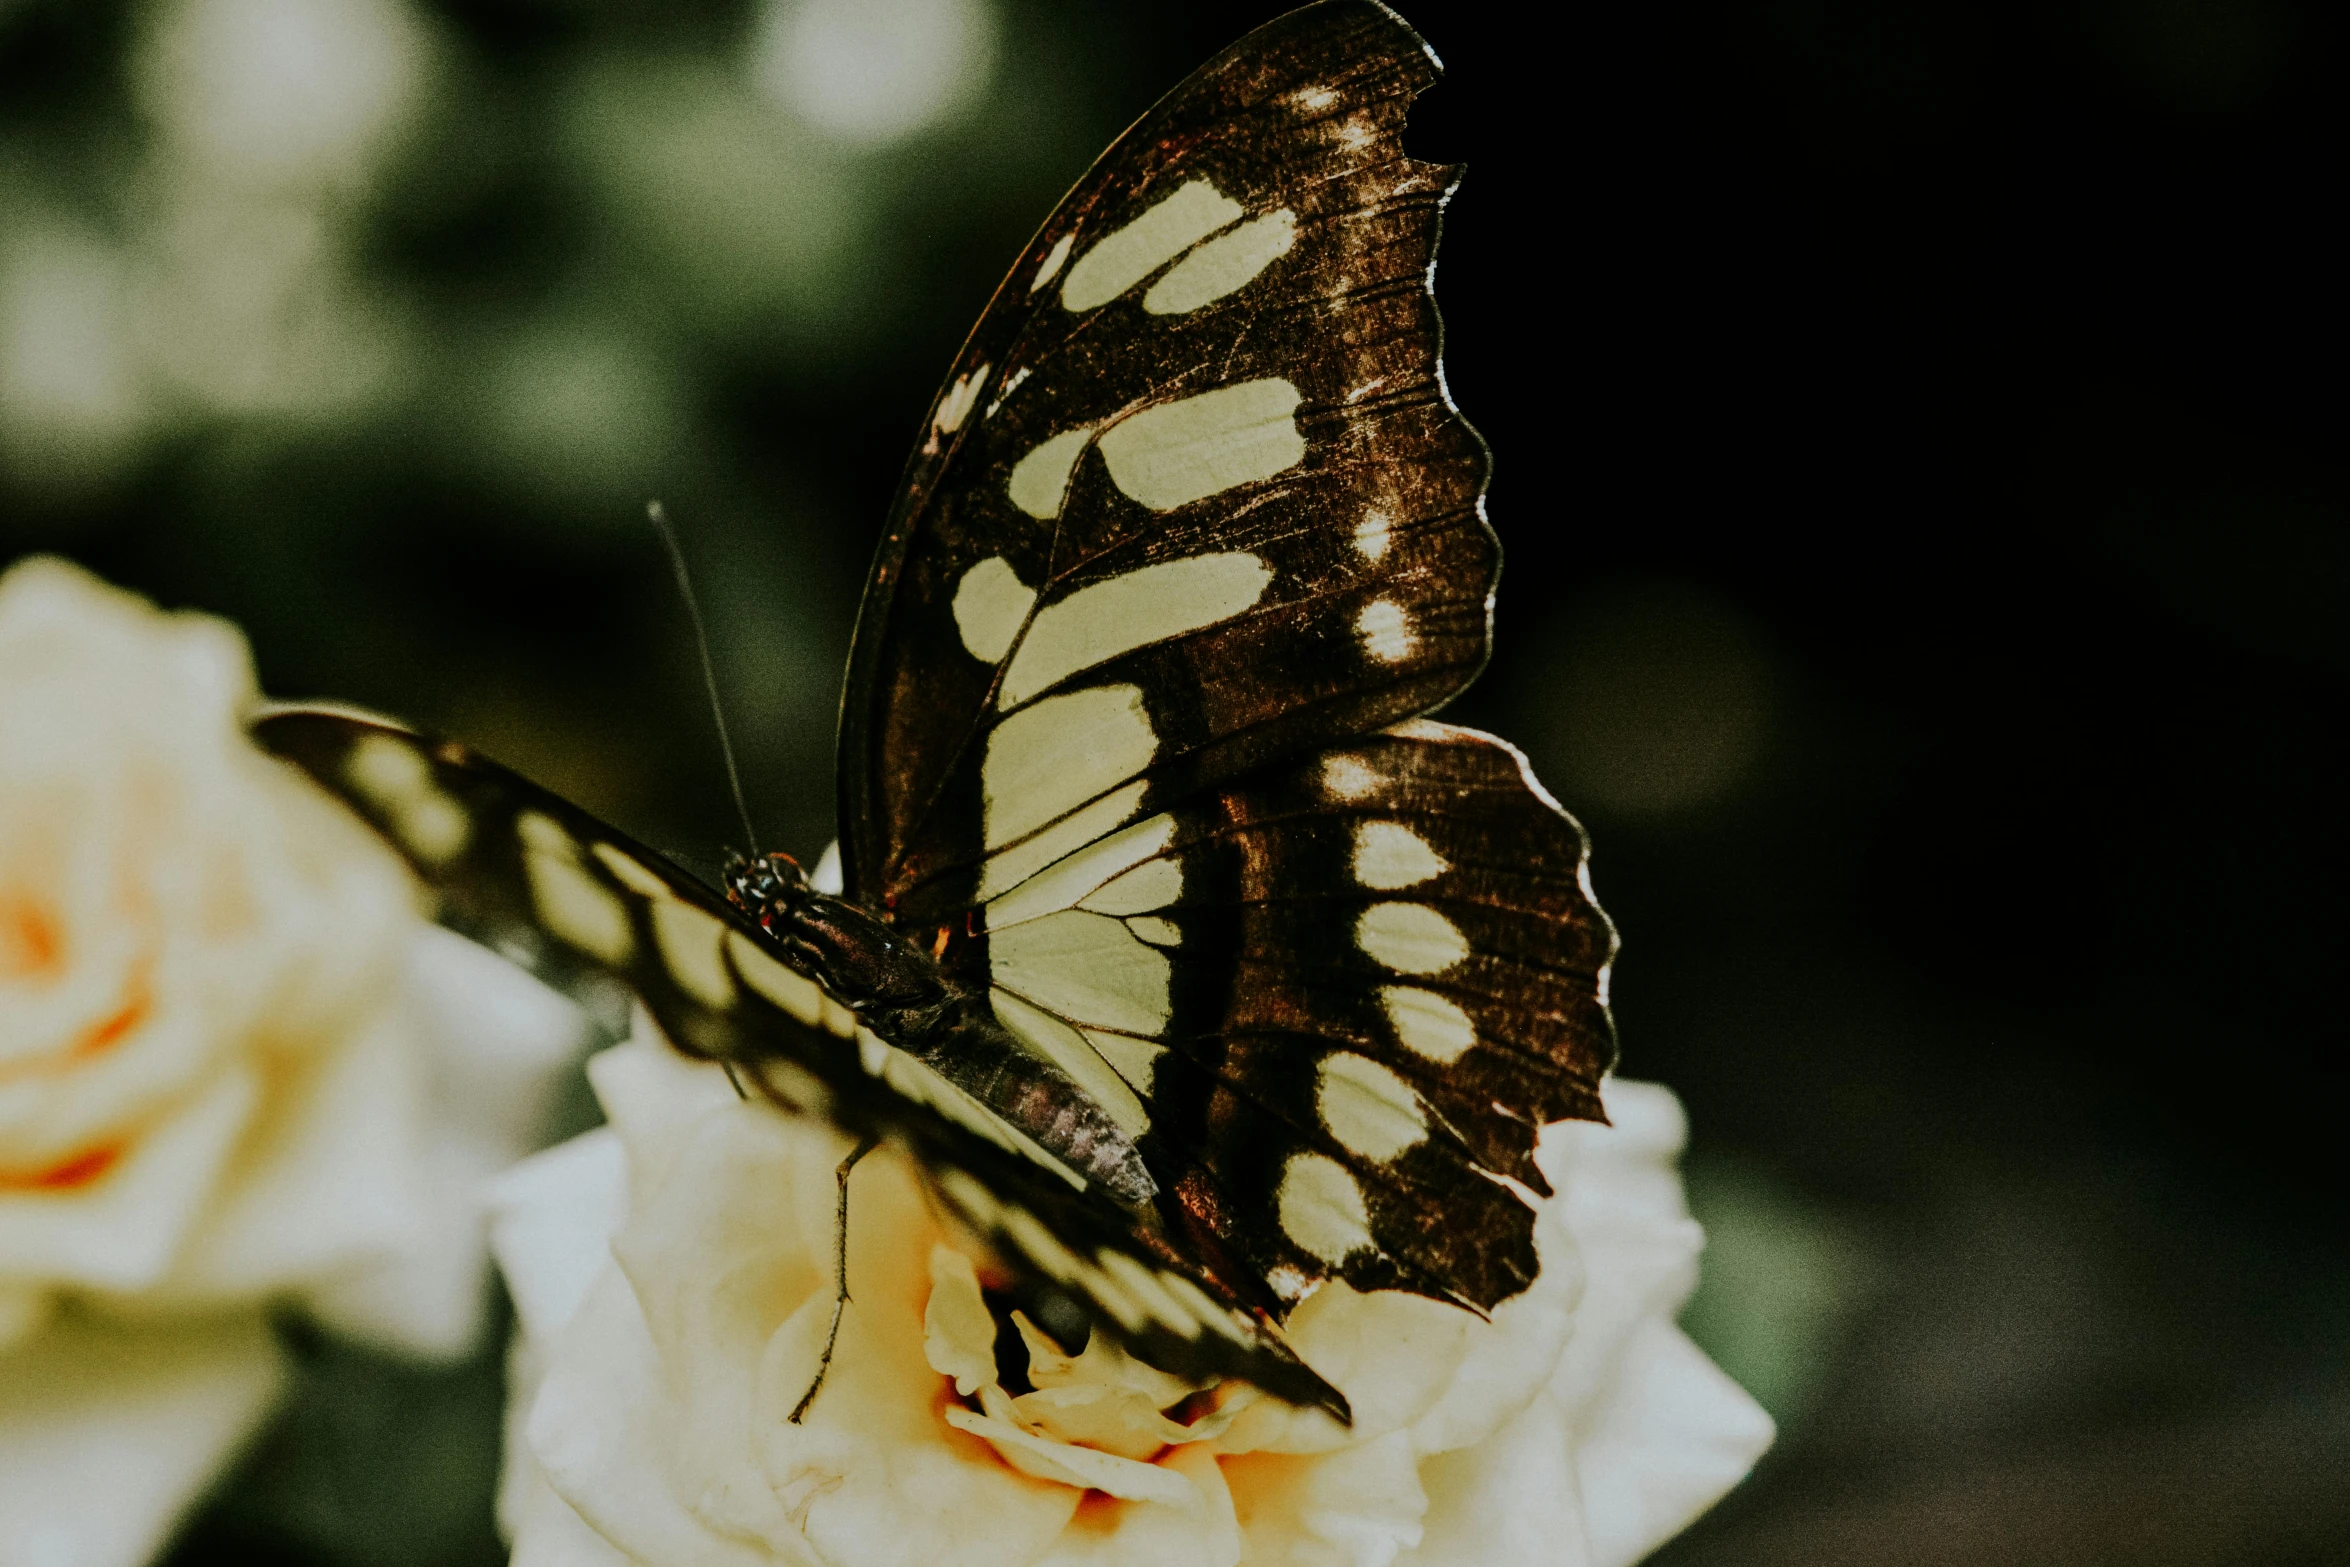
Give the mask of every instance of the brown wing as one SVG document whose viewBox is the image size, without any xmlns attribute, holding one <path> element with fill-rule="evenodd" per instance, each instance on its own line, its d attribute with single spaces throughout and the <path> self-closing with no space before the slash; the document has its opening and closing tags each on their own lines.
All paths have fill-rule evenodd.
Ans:
<svg viewBox="0 0 2350 1567">
<path fill-rule="evenodd" d="M 873 568 L 850 666 L 839 765 L 847 892 L 910 925 L 952 922 L 1016 871 L 1274 759 L 1430 709 L 1460 689 L 1483 663 L 1497 549 L 1480 513 L 1484 450 L 1443 390 L 1430 277 L 1439 219 L 1456 173 L 1403 156 L 1405 108 L 1437 72 L 1427 47 L 1388 10 L 1364 0 L 1329 0 L 1270 23 L 1206 65 L 1121 138 L 1053 214 L 980 321 L 931 413 Z"/>
</svg>

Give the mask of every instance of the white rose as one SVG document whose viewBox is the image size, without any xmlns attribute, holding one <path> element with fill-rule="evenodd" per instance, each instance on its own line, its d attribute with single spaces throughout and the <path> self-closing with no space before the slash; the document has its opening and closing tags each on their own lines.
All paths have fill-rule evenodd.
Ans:
<svg viewBox="0 0 2350 1567">
<path fill-rule="evenodd" d="M 1027 1329 L 1033 1390 L 1014 1397 L 1000 1383 L 991 1320 L 968 1261 L 926 1203 L 911 1167 L 886 1147 L 859 1166 L 851 1209 L 849 1306 L 830 1373 L 803 1426 L 785 1419 L 810 1379 L 829 1313 L 835 1168 L 848 1143 L 832 1129 L 740 1101 L 719 1071 L 674 1057 L 641 1015 L 635 1038 L 589 1063 L 612 1124 L 521 1164 L 495 1184 L 493 1243 L 521 1316 L 501 1510 L 518 1567 L 802 1563 L 855 1567 L 1304 1564 L 1628 1564 L 1656 1547 L 1737 1482 L 1772 1438 L 1769 1419 L 1678 1331 L 1673 1316 L 1693 1286 L 1699 1241 L 1672 1165 L 1684 1132 L 1677 1102 L 1661 1087 L 1615 1081 L 1606 1092 L 1614 1127 L 1566 1125 L 1545 1132 L 1538 1161 L 1561 1194 L 1540 1212 L 1541 1279 L 1485 1321 L 1417 1296 L 1325 1287 L 1292 1316 L 1293 1344 L 1352 1401 L 1352 1429 L 1229 1384 L 1205 1394 L 1120 1354 L 1100 1335 L 1075 1358 Z"/>
<path fill-rule="evenodd" d="M 245 739 L 240 722 L 256 698 L 245 647 L 231 626 L 199 615 L 168 615 L 57 560 L 31 559 L 0 576 L 0 1537 L 44 1543 L 31 1559 L 104 1567 L 152 1555 L 181 1511 L 272 1406 L 284 1369 L 261 1312 L 271 1301 L 297 1301 L 329 1327 L 413 1354 L 456 1355 L 479 1335 L 485 1280 L 477 1182 L 524 1151 L 579 1032 L 576 1012 L 515 969 L 421 920 L 408 874 L 352 816 Z"/>
</svg>

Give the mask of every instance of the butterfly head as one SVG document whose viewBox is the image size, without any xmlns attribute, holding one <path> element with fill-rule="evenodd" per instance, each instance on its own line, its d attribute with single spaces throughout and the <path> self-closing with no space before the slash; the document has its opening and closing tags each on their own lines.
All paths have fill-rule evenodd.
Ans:
<svg viewBox="0 0 2350 1567">
<path fill-rule="evenodd" d="M 806 874 L 793 857 L 776 851 L 750 859 L 729 851 L 724 868 L 724 885 L 728 900 L 771 932 L 778 915 L 787 915 L 813 896 Z"/>
</svg>

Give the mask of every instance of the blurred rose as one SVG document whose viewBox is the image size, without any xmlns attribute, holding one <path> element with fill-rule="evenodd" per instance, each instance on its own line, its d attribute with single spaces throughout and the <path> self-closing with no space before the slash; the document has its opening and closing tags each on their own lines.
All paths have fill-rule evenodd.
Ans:
<svg viewBox="0 0 2350 1567">
<path fill-rule="evenodd" d="M 260 1312 L 272 1301 L 296 1301 L 329 1327 L 399 1350 L 440 1357 L 465 1351 L 481 1328 L 484 1263 L 473 1185 L 523 1152 L 579 1031 L 575 1012 L 514 969 L 420 919 L 408 875 L 353 817 L 245 740 L 239 722 L 256 697 L 244 643 L 224 622 L 161 612 L 57 560 L 31 559 L 0 577 L 0 1535 L 44 1542 L 38 1560 L 98 1564 L 141 1560 L 272 1404 L 283 1369 Z"/>
<path fill-rule="evenodd" d="M 886 1147 L 858 1168 L 852 1205 L 849 1307 L 833 1367 L 803 1426 L 785 1418 L 810 1380 L 828 1318 L 837 1132 L 739 1101 L 720 1072 L 675 1058 L 641 1015 L 635 1038 L 589 1065 L 612 1125 L 521 1164 L 495 1187 L 493 1242 L 521 1316 L 501 1513 L 520 1567 L 586 1563 L 826 1563 L 836 1567 L 1125 1563 L 1226 1567 L 1233 1563 L 1618 1564 L 1636 1561 L 1736 1483 L 1771 1438 L 1769 1419 L 1673 1326 L 1701 1244 L 1672 1167 L 1684 1131 L 1677 1102 L 1663 1088 L 1617 1081 L 1607 1089 L 1615 1127 L 1560 1126 L 1545 1133 L 1539 1162 L 1562 1194 L 1540 1212 L 1541 1279 L 1487 1321 L 1415 1296 L 1325 1287 L 1292 1316 L 1292 1342 L 1352 1400 L 1353 1429 L 1227 1384 L 1206 1394 L 1119 1354 L 1100 1336 L 1073 1358 L 1019 1317 L 1034 1389 L 1014 1397 L 998 1381 L 996 1330 L 970 1263 L 936 1219 L 906 1162 Z"/>
</svg>

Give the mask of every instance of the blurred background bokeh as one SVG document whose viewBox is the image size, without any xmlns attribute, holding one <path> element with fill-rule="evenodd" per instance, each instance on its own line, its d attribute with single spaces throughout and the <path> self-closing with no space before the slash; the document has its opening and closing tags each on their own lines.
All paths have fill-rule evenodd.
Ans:
<svg viewBox="0 0 2350 1567">
<path fill-rule="evenodd" d="M 1493 670 L 1453 713 L 1518 738 L 1596 838 L 1595 883 L 1626 937 L 1616 993 L 1628 1072 L 1677 1087 L 1694 1121 L 1691 1195 L 1714 1240 L 1688 1326 L 1782 1421 L 1781 1445 L 1669 1564 L 2350 1562 L 2350 1278 L 2339 1054 L 2345 685 L 2350 679 L 2350 480 L 2343 458 L 2345 18 L 2288 0 L 1773 0 L 1686 8 L 1406 8 L 1451 70 L 1413 120 L 1419 155 L 1469 163 L 1438 274 L 1454 394 L 1497 451 L 1490 510 L 1508 553 Z M 354 699 L 470 740 L 695 863 L 736 835 L 685 624 L 642 510 L 662 497 L 693 558 L 762 833 L 807 854 L 826 842 L 838 677 L 868 550 L 938 374 L 1020 246 L 1098 149 L 1183 73 L 1279 5 L 1052 0 L 0 0 L 0 561 L 41 548 L 246 628 L 272 692 Z M 490 1563 L 498 1357 L 452 1371 L 412 1367 L 311 1343 L 303 1394 L 192 1529 L 182 1562 Z"/>
</svg>

